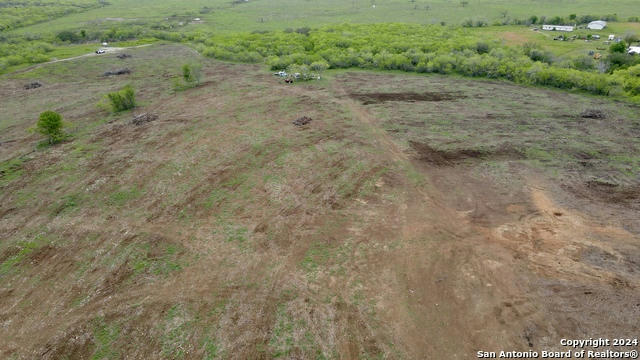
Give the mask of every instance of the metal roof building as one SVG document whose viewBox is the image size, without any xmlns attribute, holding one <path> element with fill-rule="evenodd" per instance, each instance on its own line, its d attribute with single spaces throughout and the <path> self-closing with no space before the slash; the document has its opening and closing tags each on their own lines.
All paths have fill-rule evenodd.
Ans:
<svg viewBox="0 0 640 360">
<path fill-rule="evenodd" d="M 542 29 L 544 30 L 551 31 L 565 31 L 570 32 L 574 31 L 574 26 L 558 25 L 543 25 Z"/>
<path fill-rule="evenodd" d="M 598 20 L 599 21 L 594 21 L 590 22 L 587 26 L 588 29 L 595 30 L 600 30 L 604 29 L 607 25 L 607 23 L 606 21 Z"/>
</svg>

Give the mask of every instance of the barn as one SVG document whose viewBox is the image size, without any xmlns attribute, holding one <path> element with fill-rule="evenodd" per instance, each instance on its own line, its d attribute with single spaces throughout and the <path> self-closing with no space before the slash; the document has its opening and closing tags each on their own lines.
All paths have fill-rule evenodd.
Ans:
<svg viewBox="0 0 640 360">
<path fill-rule="evenodd" d="M 607 26 L 607 22 L 606 21 L 598 20 L 599 21 L 594 21 L 590 22 L 587 26 L 588 29 L 593 30 L 602 30 Z"/>
</svg>

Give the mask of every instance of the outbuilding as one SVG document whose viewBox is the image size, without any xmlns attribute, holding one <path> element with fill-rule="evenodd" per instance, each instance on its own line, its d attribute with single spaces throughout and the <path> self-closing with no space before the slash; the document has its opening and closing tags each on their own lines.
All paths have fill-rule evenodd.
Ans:
<svg viewBox="0 0 640 360">
<path fill-rule="evenodd" d="M 574 31 L 574 26 L 558 25 L 543 25 L 542 29 L 544 30 L 551 31 L 561 31 L 570 32 Z"/>
<path fill-rule="evenodd" d="M 607 26 L 607 22 L 606 21 L 598 20 L 599 21 L 594 21 L 590 22 L 587 26 L 588 29 L 593 30 L 602 30 Z"/>
</svg>

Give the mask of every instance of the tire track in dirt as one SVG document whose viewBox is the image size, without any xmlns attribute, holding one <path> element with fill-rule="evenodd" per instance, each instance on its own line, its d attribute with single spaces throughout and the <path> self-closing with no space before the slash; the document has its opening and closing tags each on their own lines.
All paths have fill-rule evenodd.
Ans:
<svg viewBox="0 0 640 360">
<path fill-rule="evenodd" d="M 98 56 L 101 54 L 92 53 L 62 59 L 58 59 L 34 65 L 21 70 L 18 70 L 9 74 L 10 75 L 22 74 L 41 67 L 47 65 L 62 62 L 72 61 L 89 57 Z M 142 45 L 133 46 L 127 47 L 114 47 L 105 49 L 106 51 L 104 55 L 116 53 L 126 50 L 140 48 L 150 46 L 154 44 L 144 44 Z"/>
<path fill-rule="evenodd" d="M 388 295 L 384 304 L 388 324 L 395 324 L 393 330 L 395 341 L 408 351 L 411 358 L 437 358 L 445 354 L 451 358 L 466 358 L 481 347 L 490 348 L 500 345 L 523 343 L 518 336 L 505 334 L 503 324 L 493 316 L 495 308 L 500 306 L 503 298 L 513 297 L 519 290 L 513 285 L 517 279 L 507 276 L 500 280 L 495 278 L 495 272 L 502 270 L 495 266 L 504 262 L 504 255 L 497 247 L 479 253 L 476 247 L 484 242 L 486 234 L 477 231 L 466 216 L 446 205 L 442 194 L 434 193 L 435 189 L 430 185 L 417 187 L 407 183 L 403 195 L 404 203 L 400 209 L 401 235 L 404 248 L 396 252 L 386 261 L 385 268 L 392 272 L 397 283 L 380 285 Z M 336 85 L 335 89 L 340 103 L 348 108 L 356 119 L 370 126 L 377 136 L 376 140 L 396 162 L 413 166 L 413 161 L 379 125 L 374 117 L 348 96 L 345 90 Z M 416 167 L 430 184 L 428 169 Z"/>
<path fill-rule="evenodd" d="M 614 225 L 600 225 L 589 216 L 555 206 L 550 194 L 531 179 L 527 179 L 529 190 L 524 193 L 526 206 L 488 202 L 478 182 L 465 190 L 456 188 L 466 181 L 444 181 L 437 186 L 430 180 L 433 172 L 445 173 L 444 179 L 472 176 L 462 168 L 450 163 L 451 171 L 416 161 L 402 151 L 368 111 L 349 97 L 345 89 L 335 85 L 338 101 L 349 109 L 356 119 L 374 128 L 377 143 L 397 162 L 412 164 L 427 180 L 430 186 L 418 187 L 407 184 L 403 195 L 401 237 L 406 246 L 387 259 L 386 264 L 397 281 L 394 285 L 379 284 L 389 295 L 384 306 L 388 324 L 396 324 L 393 330 L 394 338 L 414 358 L 438 358 L 445 354 L 453 358 L 467 358 L 479 350 L 492 351 L 511 348 L 518 351 L 549 349 L 564 350 L 557 345 L 561 337 L 617 336 L 616 331 L 631 337 L 638 328 L 630 319 L 637 318 L 640 312 L 633 295 L 639 284 L 634 254 L 638 254 L 638 237 Z M 475 208 L 464 212 L 451 206 L 450 194 L 460 190 L 466 191 Z M 612 310 L 617 314 L 613 322 L 606 314 Z M 588 310 L 594 306 L 601 310 L 596 314 Z M 621 253 L 620 248 L 628 249 L 630 254 Z M 477 204 L 487 202 L 480 209 Z"/>
</svg>

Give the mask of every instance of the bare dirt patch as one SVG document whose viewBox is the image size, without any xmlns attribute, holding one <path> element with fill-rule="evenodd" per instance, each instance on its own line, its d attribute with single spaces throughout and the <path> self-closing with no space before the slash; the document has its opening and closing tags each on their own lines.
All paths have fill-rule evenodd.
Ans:
<svg viewBox="0 0 640 360">
<path fill-rule="evenodd" d="M 626 206 L 631 208 L 640 209 L 640 185 L 620 184 L 605 181 L 595 180 L 590 180 L 583 183 L 575 183 L 565 184 L 564 188 L 577 196 L 594 201 L 597 201 L 618 206 Z"/>
<path fill-rule="evenodd" d="M 520 152 L 513 148 L 506 146 L 493 150 L 468 149 L 444 150 L 438 150 L 424 143 L 414 141 L 410 141 L 410 146 L 417 154 L 417 158 L 422 161 L 439 166 L 448 166 L 469 160 L 516 160 L 524 157 Z"/>
<path fill-rule="evenodd" d="M 365 105 L 376 104 L 393 101 L 398 102 L 428 102 L 451 101 L 467 97 L 461 94 L 450 92 L 427 92 L 423 93 L 407 92 L 402 93 L 351 93 L 349 96 L 360 101 Z"/>
</svg>

